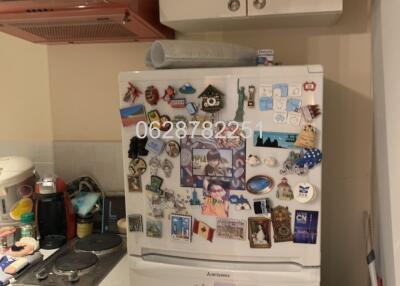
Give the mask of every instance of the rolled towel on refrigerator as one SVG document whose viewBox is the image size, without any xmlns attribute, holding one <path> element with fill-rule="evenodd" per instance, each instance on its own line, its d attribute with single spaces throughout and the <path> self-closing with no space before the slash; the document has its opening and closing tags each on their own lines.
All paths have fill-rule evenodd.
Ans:
<svg viewBox="0 0 400 286">
<path fill-rule="evenodd" d="M 232 44 L 211 42 L 195 41 L 167 40 L 159 40 L 154 42 L 151 48 L 151 60 L 154 67 L 158 69 L 177 68 L 217 67 L 250 66 L 256 65 L 256 55 L 257 53 L 255 49 Z"/>
</svg>

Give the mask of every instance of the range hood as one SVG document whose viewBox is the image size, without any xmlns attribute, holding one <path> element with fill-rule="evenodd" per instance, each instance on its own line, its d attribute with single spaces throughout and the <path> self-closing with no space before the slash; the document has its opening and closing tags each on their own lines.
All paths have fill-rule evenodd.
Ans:
<svg viewBox="0 0 400 286">
<path fill-rule="evenodd" d="M 57 44 L 70 43 L 105 42 L 149 41 L 162 38 L 174 38 L 173 30 L 159 23 L 159 11 L 158 0 L 29 0 L 0 0 L 0 31 L 37 43 Z"/>
</svg>

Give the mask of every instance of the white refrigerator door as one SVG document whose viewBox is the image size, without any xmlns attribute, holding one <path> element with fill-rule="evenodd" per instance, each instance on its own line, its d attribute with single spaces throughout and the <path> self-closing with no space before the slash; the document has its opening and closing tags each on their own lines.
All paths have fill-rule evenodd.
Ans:
<svg viewBox="0 0 400 286">
<path fill-rule="evenodd" d="M 249 239 L 241 240 L 228 240 L 214 236 L 212 243 L 194 234 L 190 243 L 175 240 L 170 237 L 170 220 L 167 214 L 162 220 L 163 233 L 161 239 L 146 237 L 146 222 L 149 218 L 149 205 L 144 186 L 150 183 L 150 170 L 146 171 L 141 177 L 143 192 L 129 192 L 127 177 L 130 160 L 128 154 L 130 140 L 136 133 L 136 126 L 122 127 L 125 180 L 126 210 L 128 214 L 142 214 L 144 232 L 128 232 L 128 251 L 130 255 L 140 256 L 146 253 L 150 253 L 198 259 L 225 261 L 282 263 L 289 262 L 309 267 L 320 267 L 321 187 L 321 164 L 310 171 L 306 176 L 290 175 L 286 176 L 292 188 L 299 182 L 311 182 L 318 192 L 316 199 L 309 204 L 302 204 L 295 201 L 280 201 L 275 198 L 276 189 L 264 196 L 254 195 L 244 190 L 231 190 L 231 194 L 244 195 L 252 205 L 253 199 L 268 197 L 273 201 L 273 206 L 281 205 L 289 208 L 292 218 L 292 231 L 294 227 L 295 210 L 306 210 L 319 211 L 317 244 L 303 244 L 290 242 L 276 243 L 272 240 L 272 248 L 268 249 L 249 248 Z M 219 114 L 217 120 L 233 120 L 238 103 L 237 80 L 240 79 L 240 85 L 246 87 L 246 93 L 249 85 L 254 85 L 257 90 L 255 101 L 257 106 L 251 109 L 245 106 L 244 121 L 248 121 L 252 130 L 260 130 L 260 123 L 262 131 L 288 132 L 299 133 L 304 122 L 299 127 L 288 124 L 278 124 L 273 121 L 273 111 L 263 112 L 258 108 L 261 85 L 268 87 L 277 83 L 286 83 L 290 85 L 289 92 L 295 92 L 296 88 L 302 89 L 304 82 L 314 82 L 317 88 L 315 92 L 303 91 L 301 96 L 302 104 L 319 104 L 322 110 L 323 71 L 321 66 L 296 66 L 292 67 L 266 67 L 164 70 L 124 72 L 120 74 L 120 87 L 121 107 L 130 106 L 122 100 L 130 81 L 144 93 L 147 86 L 153 85 L 159 90 L 161 97 L 168 85 L 178 88 L 189 81 L 197 90 L 196 95 L 185 95 L 187 101 L 198 101 L 197 97 L 210 83 L 225 94 L 225 107 Z M 289 151 L 285 149 L 253 147 L 253 135 L 246 140 L 246 159 L 249 154 L 257 154 L 264 158 L 271 155 L 278 160 L 279 166 L 275 168 L 267 167 L 263 164 L 257 167 L 246 166 L 246 179 L 259 175 L 267 175 L 275 179 L 275 187 L 283 176 L 279 173 L 283 163 L 287 159 Z M 163 187 L 171 189 L 185 197 L 191 194 L 192 188 L 180 187 L 180 158 L 170 158 L 164 153 L 160 159 L 169 158 L 174 166 L 170 179 L 163 176 Z M 145 104 L 147 112 L 157 108 L 160 114 L 166 114 L 172 117 L 178 114 L 188 116 L 186 109 L 171 108 L 165 101 L 160 100 L 156 107 L 146 104 L 143 93 L 135 102 Z M 200 207 L 186 206 L 192 217 L 207 223 L 211 228 L 216 228 L 216 217 L 202 215 Z M 229 218 L 248 220 L 246 218 L 256 216 L 253 210 L 236 211 L 234 205 L 230 205 Z M 322 149 L 322 116 L 318 116 L 312 124 L 318 129 L 318 148 Z M 149 159 L 155 155 L 150 154 L 144 158 L 149 168 Z M 197 189 L 200 198 L 202 189 Z M 163 170 L 157 171 L 163 175 Z"/>
<path fill-rule="evenodd" d="M 303 269 L 295 265 L 246 264 L 220 263 L 205 261 L 193 261 L 186 259 L 180 259 L 164 258 L 163 263 L 157 262 L 147 261 L 139 257 L 129 257 L 130 286 L 145 286 L 149 285 L 156 286 L 320 286 L 320 268 L 314 268 Z M 153 260 L 150 256 L 148 259 Z"/>
</svg>

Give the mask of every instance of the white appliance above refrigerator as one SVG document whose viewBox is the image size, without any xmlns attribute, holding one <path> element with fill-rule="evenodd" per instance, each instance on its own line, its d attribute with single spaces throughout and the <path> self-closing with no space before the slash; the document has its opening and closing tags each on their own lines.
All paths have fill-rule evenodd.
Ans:
<svg viewBox="0 0 400 286">
<path fill-rule="evenodd" d="M 321 66 L 222 68 L 122 72 L 119 76 L 121 107 L 126 206 L 129 225 L 127 242 L 130 264 L 131 285 L 183 285 L 225 286 L 292 285 L 320 285 L 321 197 L 321 164 L 311 165 L 312 156 L 319 156 L 322 145 L 322 116 L 318 116 L 323 106 L 323 71 Z M 195 123 L 188 122 L 188 128 L 173 123 L 170 131 L 158 131 L 157 115 L 173 120 L 202 121 L 206 116 L 216 129 L 222 123 L 239 119 L 243 102 L 243 121 L 238 123 L 240 134 L 247 138 L 237 143 L 236 139 L 204 139 L 208 125 L 194 130 Z M 202 111 L 204 95 L 206 89 L 223 95 L 223 108 L 213 114 Z M 273 185 L 260 192 L 251 188 L 255 176 L 266 176 L 263 184 L 272 179 Z M 308 144 L 310 132 L 315 135 L 314 149 L 304 149 L 294 146 L 300 138 Z M 289 155 L 293 150 L 297 160 L 306 159 L 308 165 L 302 168 L 290 164 Z M 175 157 L 169 156 L 168 144 L 171 140 L 179 144 L 180 154 Z M 147 155 L 137 139 L 133 137 L 147 135 Z M 218 164 L 213 173 L 207 173 L 217 149 Z M 263 208 L 260 214 L 259 203 L 266 200 L 276 212 Z M 283 198 L 281 191 L 290 185 L 292 195 Z M 215 192 L 215 182 L 221 182 L 223 192 Z M 219 105 L 214 100 L 206 98 L 206 103 Z M 167 151 L 160 149 L 160 144 L 167 144 Z M 194 112 L 193 105 L 199 110 L 196 115 L 189 115 Z M 302 220 L 309 224 L 301 229 Z M 249 100 L 254 99 L 254 106 L 249 106 Z M 151 120 L 153 129 L 146 127 Z M 280 149 L 273 141 L 275 135 Z M 244 90 L 246 99 L 239 96 Z M 228 228 L 229 223 L 234 224 L 235 228 Z M 147 123 L 138 123 L 143 118 Z M 190 228 L 185 226 L 190 220 Z M 156 181 L 152 176 L 157 173 Z M 287 231 L 287 237 L 281 237 Z M 257 157 L 248 158 L 250 154 Z"/>
</svg>

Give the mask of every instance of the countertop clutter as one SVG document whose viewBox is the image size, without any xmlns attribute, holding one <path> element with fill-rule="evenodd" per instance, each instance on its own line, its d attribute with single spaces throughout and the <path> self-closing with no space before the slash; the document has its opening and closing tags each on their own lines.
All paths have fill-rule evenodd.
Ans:
<svg viewBox="0 0 400 286">
<path fill-rule="evenodd" d="M 118 193 L 111 195 L 105 193 L 95 179 L 87 176 L 78 178 L 67 184 L 60 177 L 54 176 L 39 177 L 32 163 L 28 159 L 19 157 L 5 157 L 0 159 L 0 197 L 2 206 L 0 216 L 0 285 L 7 285 L 11 283 L 15 285 L 70 285 L 68 284 L 91 286 L 99 285 L 119 262 L 126 253 L 126 239 L 124 233 L 125 207 L 124 196 Z"/>
</svg>

